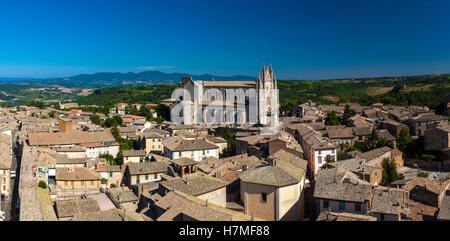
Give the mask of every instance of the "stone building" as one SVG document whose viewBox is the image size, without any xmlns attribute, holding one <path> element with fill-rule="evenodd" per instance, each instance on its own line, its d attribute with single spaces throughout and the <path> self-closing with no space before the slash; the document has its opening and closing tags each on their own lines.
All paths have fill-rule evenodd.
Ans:
<svg viewBox="0 0 450 241">
<path fill-rule="evenodd" d="M 239 176 L 241 185 L 240 189 L 241 195 L 241 201 L 244 205 L 245 209 L 245 214 L 253 216 L 260 219 L 276 221 L 297 221 L 302 220 L 304 216 L 305 202 L 304 190 L 306 181 L 306 175 L 307 161 L 281 150 L 273 156 L 269 157 L 270 161 L 270 165 L 264 165 L 245 172 Z M 283 152 L 284 156 L 280 156 Z"/>
<path fill-rule="evenodd" d="M 448 124 L 448 117 L 434 114 L 435 113 L 423 113 L 425 114 L 420 114 L 416 116 L 412 117 L 407 120 L 408 125 L 410 128 L 411 135 L 424 136 L 426 130 L 433 128 L 441 124 Z"/>
<path fill-rule="evenodd" d="M 194 175 L 182 179 L 180 178 L 176 178 L 160 182 L 159 192 L 163 195 L 166 193 L 176 190 L 201 199 L 206 200 L 210 203 L 215 204 L 222 207 L 226 207 L 226 187 L 227 183 L 219 179 L 205 175 Z"/>
<path fill-rule="evenodd" d="M 227 115 L 233 119 L 236 124 L 238 119 L 245 123 L 259 123 L 265 125 L 270 123 L 270 117 L 278 118 L 279 105 L 274 106 L 278 101 L 278 95 L 274 96 L 276 103 L 272 103 L 272 90 L 277 91 L 277 82 L 276 77 L 271 66 L 264 65 L 256 81 L 217 81 L 213 79 L 208 81 L 204 80 L 193 80 L 192 77 L 182 77 L 178 87 L 182 87 L 190 93 L 190 99 L 187 99 L 182 96 L 178 96 L 175 102 L 176 105 L 182 101 L 187 104 L 183 109 L 182 113 L 191 113 L 191 116 L 183 115 L 183 124 L 202 123 L 202 114 L 206 107 L 216 101 L 217 95 L 213 89 L 218 90 L 223 98 L 222 102 L 218 103 L 223 108 L 223 112 L 216 116 L 215 110 L 210 113 L 216 120 L 221 120 L 224 124 Z M 247 92 L 245 99 L 238 99 L 235 95 L 231 101 L 227 99 L 227 89 L 231 89 L 235 91 L 243 91 L 244 95 Z M 239 111 L 235 108 L 239 102 L 244 104 L 245 113 Z M 248 90 L 255 90 L 255 99 L 248 95 Z M 249 113 L 252 103 L 256 108 L 255 113 Z M 227 107 L 234 107 L 233 111 L 229 113 L 226 110 Z M 249 115 L 257 115 L 256 121 L 251 119 Z M 272 109 L 276 112 L 272 114 Z M 262 114 L 266 111 L 266 115 Z M 258 100 L 264 100 L 264 102 Z"/>
<path fill-rule="evenodd" d="M 444 154 L 447 154 L 447 157 L 450 157 L 450 125 L 448 124 L 443 124 L 436 127 L 426 130 L 424 138 L 425 144 L 424 146 L 425 150 L 432 150 L 444 152 Z"/>
</svg>

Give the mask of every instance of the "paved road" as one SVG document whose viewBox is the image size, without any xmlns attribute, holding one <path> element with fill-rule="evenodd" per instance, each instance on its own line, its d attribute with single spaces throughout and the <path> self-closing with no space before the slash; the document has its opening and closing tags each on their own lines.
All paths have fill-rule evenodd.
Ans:
<svg viewBox="0 0 450 241">
<path fill-rule="evenodd" d="M 10 221 L 10 199 L 6 199 L 0 202 L 1 207 L 0 210 L 4 212 L 5 212 L 5 220 L 3 221 Z"/>
<path fill-rule="evenodd" d="M 412 179 L 416 177 L 417 177 L 417 173 L 419 169 L 411 167 L 407 167 L 405 166 L 398 169 L 398 172 L 403 174 L 405 177 L 405 179 Z M 420 168 L 420 170 L 428 173 L 429 177 L 434 178 L 440 178 L 444 177 L 449 174 L 450 174 L 450 172 L 446 171 L 442 171 L 430 169 L 424 169 Z"/>
</svg>

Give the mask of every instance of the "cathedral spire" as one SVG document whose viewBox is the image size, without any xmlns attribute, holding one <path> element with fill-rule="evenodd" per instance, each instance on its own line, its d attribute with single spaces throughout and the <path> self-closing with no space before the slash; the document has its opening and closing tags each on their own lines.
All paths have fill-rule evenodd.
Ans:
<svg viewBox="0 0 450 241">
<path fill-rule="evenodd" d="M 277 82 L 275 74 L 273 74 L 273 78 L 274 84 L 273 89 L 277 89 Z"/>
<path fill-rule="evenodd" d="M 261 80 L 261 73 L 258 74 L 257 83 L 256 82 L 257 86 L 257 90 L 259 90 L 261 86 L 260 84 Z"/>
</svg>

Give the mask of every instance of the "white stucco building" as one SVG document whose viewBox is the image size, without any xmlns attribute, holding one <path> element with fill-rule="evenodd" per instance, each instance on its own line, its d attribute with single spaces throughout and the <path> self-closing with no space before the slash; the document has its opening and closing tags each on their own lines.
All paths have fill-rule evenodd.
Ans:
<svg viewBox="0 0 450 241">
<path fill-rule="evenodd" d="M 214 157 L 219 158 L 220 147 L 209 142 L 203 139 L 188 140 L 181 138 L 183 137 L 176 136 L 163 139 L 164 152 L 164 156 L 165 156 L 171 159 L 176 159 L 184 157 L 194 159 L 195 161 L 199 161 L 203 160 L 208 157 Z"/>
</svg>

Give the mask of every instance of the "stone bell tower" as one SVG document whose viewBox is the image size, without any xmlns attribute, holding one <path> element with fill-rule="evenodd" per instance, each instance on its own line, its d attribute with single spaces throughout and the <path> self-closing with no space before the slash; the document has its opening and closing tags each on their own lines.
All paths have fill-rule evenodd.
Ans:
<svg viewBox="0 0 450 241">
<path fill-rule="evenodd" d="M 271 65 L 266 67 L 267 66 L 263 65 L 261 72 L 258 77 L 257 82 L 258 106 L 259 123 L 264 125 L 268 124 L 270 117 L 274 114 L 278 114 L 278 107 L 279 109 L 278 101 L 279 97 L 277 93 L 275 96 L 277 102 L 273 103 L 272 96 L 272 90 L 277 90 L 277 81 Z M 272 105 L 276 105 L 275 108 L 275 113 L 272 113 Z M 266 110 L 266 115 L 262 114 L 265 112 L 262 110 Z M 259 91 L 263 89 L 265 91 Z M 261 101 L 263 99 L 266 101 Z"/>
</svg>

